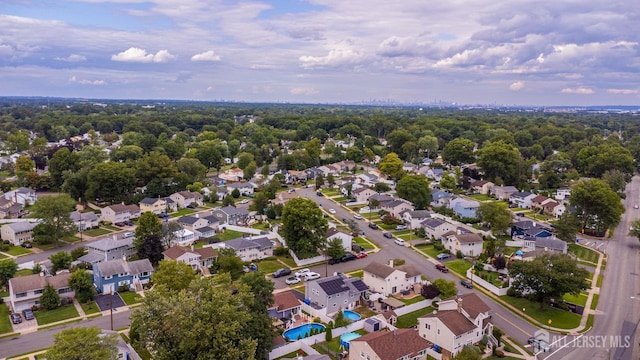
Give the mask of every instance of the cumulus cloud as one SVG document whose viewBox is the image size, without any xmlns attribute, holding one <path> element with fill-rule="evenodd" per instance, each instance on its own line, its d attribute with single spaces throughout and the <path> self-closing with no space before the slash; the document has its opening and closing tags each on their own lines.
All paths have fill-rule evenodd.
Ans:
<svg viewBox="0 0 640 360">
<path fill-rule="evenodd" d="M 55 57 L 54 59 L 58 61 L 71 62 L 82 62 L 87 60 L 87 58 L 85 56 L 76 54 L 70 54 L 69 56 L 65 57 Z"/>
<path fill-rule="evenodd" d="M 78 79 L 74 74 L 69 80 L 70 82 L 85 85 L 93 85 L 97 86 L 108 85 L 106 84 L 108 83 L 103 80 L 94 80 Z"/>
<path fill-rule="evenodd" d="M 592 94 L 594 93 L 593 89 L 580 86 L 581 87 L 571 88 L 565 88 L 560 91 L 563 93 L 574 94 L 587 95 Z"/>
<path fill-rule="evenodd" d="M 295 95 L 314 95 L 320 93 L 315 88 L 307 87 L 295 87 L 297 88 L 293 88 L 290 90 L 290 94 Z"/>
<path fill-rule="evenodd" d="M 300 56 L 299 59 L 301 67 L 306 69 L 325 68 L 330 68 L 339 67 L 347 65 L 352 65 L 358 63 L 362 57 L 361 53 L 347 46 L 340 46 L 340 47 L 333 49 L 325 56 L 315 57 L 317 56 Z"/>
<path fill-rule="evenodd" d="M 639 94 L 640 92 L 640 90 L 634 89 L 607 89 L 607 93 L 619 95 L 628 95 Z"/>
<path fill-rule="evenodd" d="M 191 57 L 191 61 L 206 61 L 213 62 L 220 61 L 221 57 L 218 55 L 212 50 L 201 53 L 197 54 L 196 54 Z"/>
<path fill-rule="evenodd" d="M 509 86 L 509 90 L 514 91 L 518 91 L 524 88 L 525 83 L 522 81 L 518 81 L 513 83 Z"/>
<path fill-rule="evenodd" d="M 148 53 L 145 49 L 141 49 L 136 47 L 132 47 L 117 54 L 111 55 L 111 60 L 116 61 L 127 62 L 156 63 L 164 63 L 169 61 L 175 58 L 175 55 L 172 54 L 166 49 L 158 51 L 156 54 Z"/>
</svg>

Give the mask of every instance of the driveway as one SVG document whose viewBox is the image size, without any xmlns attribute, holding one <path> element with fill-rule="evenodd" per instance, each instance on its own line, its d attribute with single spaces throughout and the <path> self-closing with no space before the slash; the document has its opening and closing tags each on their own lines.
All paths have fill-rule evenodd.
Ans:
<svg viewBox="0 0 640 360">
<path fill-rule="evenodd" d="M 98 295 L 94 299 L 101 311 L 110 310 L 113 303 L 113 309 L 116 310 L 117 308 L 126 306 L 126 305 L 118 293 L 114 293 L 113 295 L 107 294 Z"/>
</svg>

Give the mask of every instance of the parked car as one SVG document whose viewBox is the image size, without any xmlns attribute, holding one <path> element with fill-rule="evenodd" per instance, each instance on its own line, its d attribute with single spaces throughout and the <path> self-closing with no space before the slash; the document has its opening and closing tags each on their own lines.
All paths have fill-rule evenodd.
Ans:
<svg viewBox="0 0 640 360">
<path fill-rule="evenodd" d="M 336 210 L 332 208 L 330 208 L 329 211 L 331 214 L 336 214 Z"/>
<path fill-rule="evenodd" d="M 403 239 L 399 239 L 397 238 L 395 239 L 394 240 L 394 241 L 396 244 L 401 246 L 405 246 L 405 241 Z"/>
<path fill-rule="evenodd" d="M 32 248 L 32 243 L 27 241 L 28 242 L 24 242 L 20 245 L 24 248 Z"/>
<path fill-rule="evenodd" d="M 355 218 L 353 219 L 360 220 L 364 218 L 361 216 L 362 215 L 356 214 L 353 216 Z"/>
<path fill-rule="evenodd" d="M 291 285 L 299 283 L 301 280 L 297 277 L 293 276 L 286 279 L 285 282 L 287 285 Z"/>
<path fill-rule="evenodd" d="M 276 278 L 277 278 L 289 275 L 291 274 L 291 270 L 287 268 L 280 268 L 273 273 L 273 277 Z"/>
<path fill-rule="evenodd" d="M 364 258 L 368 256 L 368 254 L 364 252 L 359 252 L 361 253 L 356 254 L 356 258 L 360 259 L 363 258 Z"/>
<path fill-rule="evenodd" d="M 10 315 L 11 321 L 14 324 L 18 324 L 22 322 L 22 317 L 17 313 L 13 313 Z"/>
<path fill-rule="evenodd" d="M 192 203 L 185 206 L 187 207 L 185 208 L 194 209 L 196 208 L 196 205 Z"/>
<path fill-rule="evenodd" d="M 374 229 L 378 229 L 378 226 L 374 223 L 369 223 L 368 226 L 369 228 Z"/>
<path fill-rule="evenodd" d="M 528 340 L 528 344 L 534 345 L 533 346 L 534 350 L 537 351 L 541 351 L 546 352 L 550 350 L 551 346 L 546 342 L 544 340 L 538 339 L 534 337 L 530 337 Z"/>
<path fill-rule="evenodd" d="M 124 224 L 128 226 L 133 226 L 134 224 L 135 223 L 131 220 L 128 220 L 124 221 Z"/>
<path fill-rule="evenodd" d="M 386 232 L 382 234 L 384 235 L 383 236 L 390 239 L 394 237 L 393 236 L 390 232 Z"/>
<path fill-rule="evenodd" d="M 448 273 L 449 271 L 447 267 L 445 265 L 441 264 L 436 264 L 435 267 L 438 270 L 444 273 Z"/>
<path fill-rule="evenodd" d="M 351 250 L 358 253 L 361 252 L 362 252 L 366 249 L 360 245 L 356 244 L 352 244 Z"/>
<path fill-rule="evenodd" d="M 355 260 L 357 259 L 356 255 L 355 255 L 351 253 L 346 253 L 341 259 L 342 262 L 345 262 Z"/>
<path fill-rule="evenodd" d="M 23 310 L 23 315 L 26 321 L 27 320 L 31 320 L 35 319 L 35 317 L 33 311 L 30 309 L 27 309 Z"/>
<path fill-rule="evenodd" d="M 310 272 L 310 269 L 306 268 L 302 269 L 301 269 L 295 272 L 294 275 L 297 277 L 302 277 L 306 275 L 306 274 Z"/>
<path fill-rule="evenodd" d="M 342 262 L 341 258 L 331 258 L 328 260 L 328 264 L 331 265 L 332 265 Z"/>
<path fill-rule="evenodd" d="M 324 194 L 322 192 L 318 191 L 317 190 L 316 195 L 320 197 L 324 197 Z"/>
<path fill-rule="evenodd" d="M 472 281 L 464 279 L 466 280 L 460 280 L 461 285 L 469 289 L 472 289 L 473 287 Z"/>
<path fill-rule="evenodd" d="M 405 225 L 398 225 L 394 228 L 397 230 L 402 230 L 407 229 L 407 226 Z"/>
<path fill-rule="evenodd" d="M 125 223 L 123 222 L 117 222 L 113 225 L 120 227 L 124 227 L 125 225 Z"/>
<path fill-rule="evenodd" d="M 246 204 L 250 201 L 248 199 L 244 199 L 240 201 L 240 204 Z"/>
<path fill-rule="evenodd" d="M 636 204 L 632 207 L 635 209 L 639 209 L 639 206 L 640 205 Z"/>
<path fill-rule="evenodd" d="M 447 253 L 441 253 L 437 255 L 437 259 L 440 260 L 446 259 L 450 257 L 451 255 Z"/>
<path fill-rule="evenodd" d="M 309 272 L 307 273 L 306 274 L 304 278 L 306 282 L 307 281 L 308 281 L 320 278 L 322 276 L 318 273 L 314 272 Z"/>
</svg>

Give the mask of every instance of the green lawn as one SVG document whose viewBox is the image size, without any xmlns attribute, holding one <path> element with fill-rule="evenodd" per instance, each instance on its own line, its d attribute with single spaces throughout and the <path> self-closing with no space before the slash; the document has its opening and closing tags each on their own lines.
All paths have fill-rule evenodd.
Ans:
<svg viewBox="0 0 640 360">
<path fill-rule="evenodd" d="M 466 271 L 474 265 L 470 262 L 463 259 L 457 259 L 446 263 L 446 266 L 452 270 L 453 271 L 463 276 L 466 276 Z"/>
<path fill-rule="evenodd" d="M 357 237 L 353 238 L 352 242 L 361 246 L 366 250 L 370 250 L 374 248 L 374 247 L 371 243 L 360 237 Z"/>
<path fill-rule="evenodd" d="M 432 244 L 419 244 L 414 247 L 422 251 L 430 256 L 434 258 L 439 254 L 445 251 L 443 250 L 436 250 Z"/>
<path fill-rule="evenodd" d="M 9 314 L 9 310 L 8 306 L 1 304 L 0 305 L 0 334 L 3 334 L 12 332 L 12 326 L 10 320 Z"/>
<path fill-rule="evenodd" d="M 547 324 L 548 320 L 552 320 L 551 326 L 554 327 L 564 329 L 571 329 L 576 327 L 579 325 L 581 317 L 579 315 L 547 306 L 543 309 L 540 309 L 540 304 L 527 299 L 508 296 L 502 296 L 501 299 L 520 310 L 525 309 L 525 313 L 529 316 L 533 317 L 534 319 L 543 324 Z"/>
<path fill-rule="evenodd" d="M 388 225 L 381 222 L 378 222 L 377 224 L 381 229 L 386 230 L 393 230 L 398 225 L 392 224 Z"/>
<path fill-rule="evenodd" d="M 116 231 L 121 231 L 122 229 L 118 227 L 111 225 L 103 225 L 102 227 L 109 230 Z"/>
<path fill-rule="evenodd" d="M 101 312 L 100 311 L 100 310 L 96 303 L 93 301 L 92 301 L 88 303 L 80 303 L 80 305 L 82 308 L 85 314 L 88 315 Z"/>
<path fill-rule="evenodd" d="M 426 307 L 415 311 L 398 317 L 396 325 L 399 328 L 408 328 L 417 325 L 417 318 L 428 314 L 434 311 L 434 307 Z"/>
<path fill-rule="evenodd" d="M 1 254 L 0 255 L 0 259 L 4 259 L 9 257 L 8 256 Z"/>
<path fill-rule="evenodd" d="M 83 231 L 83 234 L 91 237 L 95 237 L 100 236 L 111 233 L 113 231 L 105 228 L 95 228 L 97 229 L 92 229 Z"/>
<path fill-rule="evenodd" d="M 586 303 L 588 296 L 586 292 L 582 292 L 581 294 L 577 296 L 569 294 L 564 294 L 563 299 L 567 302 L 574 304 L 579 305 L 584 307 Z"/>
<path fill-rule="evenodd" d="M 355 270 L 357 271 L 348 272 L 347 274 L 352 277 L 362 278 L 363 276 L 363 270 Z"/>
<path fill-rule="evenodd" d="M 599 298 L 599 294 L 594 294 L 592 300 L 591 307 L 590 305 L 591 310 L 596 310 L 598 304 Z"/>
<path fill-rule="evenodd" d="M 324 195 L 329 197 L 341 195 L 341 192 L 337 190 L 333 189 L 322 189 L 321 191 Z"/>
<path fill-rule="evenodd" d="M 396 299 L 408 305 L 419 302 L 425 299 L 423 296 L 420 295 L 410 299 Z"/>
<path fill-rule="evenodd" d="M 471 194 L 473 195 L 468 195 L 469 198 L 479 201 L 487 201 L 496 200 L 485 194 Z"/>
<path fill-rule="evenodd" d="M 18 270 L 14 275 L 14 277 L 16 277 L 32 275 L 33 273 L 32 269 L 21 269 L 23 270 Z"/>
<path fill-rule="evenodd" d="M 220 238 L 222 241 L 226 241 L 242 237 L 242 233 L 238 231 L 227 229 L 226 229 L 221 233 L 216 235 L 216 237 Z"/>
<path fill-rule="evenodd" d="M 283 267 L 282 263 L 278 262 L 275 258 L 270 258 L 254 262 L 260 271 L 264 272 L 266 274 L 270 274 Z"/>
<path fill-rule="evenodd" d="M 28 249 L 24 248 L 20 246 L 11 246 L 8 251 L 5 251 L 5 253 L 7 253 L 13 256 L 18 256 L 28 254 L 30 254 L 32 251 Z"/>
<path fill-rule="evenodd" d="M 340 197 L 332 197 L 332 200 L 336 202 L 346 202 L 347 200 L 347 198 L 343 196 L 338 196 Z"/>
<path fill-rule="evenodd" d="M 599 274 L 597 279 L 596 282 L 596 287 L 600 288 L 602 285 L 603 279 L 603 275 L 601 274 Z"/>
<path fill-rule="evenodd" d="M 42 250 L 49 250 L 57 248 L 55 242 L 52 243 L 48 244 L 35 244 L 34 242 L 33 246 Z M 65 244 L 61 244 L 61 246 L 63 245 Z"/>
<path fill-rule="evenodd" d="M 68 243 L 73 243 L 81 241 L 80 237 L 79 236 L 71 235 L 72 236 L 67 236 L 62 238 L 62 240 Z"/>
<path fill-rule="evenodd" d="M 406 241 L 420 240 L 424 240 L 424 238 L 422 238 L 414 234 L 405 234 L 398 236 L 397 234 L 393 234 L 402 239 Z"/>
<path fill-rule="evenodd" d="M 79 315 L 75 307 L 71 304 L 51 310 L 46 310 L 42 309 L 34 312 L 38 325 L 44 325 L 73 318 L 79 316 Z"/>
<path fill-rule="evenodd" d="M 119 292 L 120 297 L 122 298 L 126 305 L 131 305 L 142 302 L 143 299 L 142 296 L 133 291 L 128 291 L 124 292 Z"/>
<path fill-rule="evenodd" d="M 173 218 L 187 215 L 192 214 L 196 212 L 197 211 L 193 209 L 183 208 L 184 209 L 180 209 L 176 212 L 169 214 L 169 217 Z"/>
<path fill-rule="evenodd" d="M 406 229 L 407 230 L 402 230 L 394 231 L 393 234 L 397 236 L 405 235 L 409 235 L 411 232 L 410 230 Z"/>
<path fill-rule="evenodd" d="M 568 246 L 570 252 L 577 256 L 579 260 L 585 261 L 593 263 L 597 263 L 599 256 L 597 252 L 582 246 L 575 244 L 569 244 Z"/>
</svg>

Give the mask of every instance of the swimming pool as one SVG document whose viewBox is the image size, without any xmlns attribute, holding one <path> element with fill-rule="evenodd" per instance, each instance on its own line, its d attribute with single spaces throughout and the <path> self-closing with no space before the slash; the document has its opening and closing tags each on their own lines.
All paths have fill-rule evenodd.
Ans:
<svg viewBox="0 0 640 360">
<path fill-rule="evenodd" d="M 324 325 L 316 323 L 309 323 L 303 325 L 286 330 L 283 334 L 284 338 L 289 341 L 295 341 L 299 339 L 305 338 L 309 336 L 312 329 L 316 329 L 319 331 L 323 331 L 327 328 Z"/>
<path fill-rule="evenodd" d="M 357 321 L 361 319 L 361 315 L 360 315 L 356 312 L 349 310 L 344 310 L 343 313 L 344 317 L 349 320 L 352 321 Z"/>
</svg>

